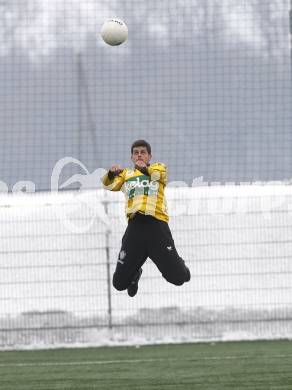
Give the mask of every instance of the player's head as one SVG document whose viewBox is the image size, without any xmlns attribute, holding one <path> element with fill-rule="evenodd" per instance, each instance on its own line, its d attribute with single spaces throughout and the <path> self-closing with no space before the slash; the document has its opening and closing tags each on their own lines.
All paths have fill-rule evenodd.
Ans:
<svg viewBox="0 0 292 390">
<path fill-rule="evenodd" d="M 151 147 L 149 143 L 147 141 L 143 140 L 136 140 L 131 146 L 131 160 L 132 160 L 134 164 L 139 160 L 141 160 L 148 164 L 152 157 L 151 152 Z"/>
</svg>

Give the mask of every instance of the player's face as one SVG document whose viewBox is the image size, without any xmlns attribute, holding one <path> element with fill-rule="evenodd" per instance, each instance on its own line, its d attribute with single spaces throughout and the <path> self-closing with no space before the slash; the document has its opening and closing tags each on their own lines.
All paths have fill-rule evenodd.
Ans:
<svg viewBox="0 0 292 390">
<path fill-rule="evenodd" d="M 131 158 L 134 164 L 136 164 L 137 161 L 142 161 L 147 164 L 148 164 L 151 159 L 152 156 L 148 152 L 146 147 L 142 146 L 140 147 L 134 147 L 133 149 L 133 153 Z"/>
</svg>

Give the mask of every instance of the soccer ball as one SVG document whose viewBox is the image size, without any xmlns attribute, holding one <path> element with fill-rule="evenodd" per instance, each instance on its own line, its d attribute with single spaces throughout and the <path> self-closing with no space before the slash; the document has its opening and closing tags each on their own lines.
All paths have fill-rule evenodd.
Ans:
<svg viewBox="0 0 292 390">
<path fill-rule="evenodd" d="M 126 41 L 126 40 L 128 36 L 128 30 L 127 26 L 123 21 L 119 19 L 114 18 L 105 21 L 101 29 L 101 35 L 104 41 L 108 44 L 112 46 L 116 46 L 121 44 Z"/>
</svg>

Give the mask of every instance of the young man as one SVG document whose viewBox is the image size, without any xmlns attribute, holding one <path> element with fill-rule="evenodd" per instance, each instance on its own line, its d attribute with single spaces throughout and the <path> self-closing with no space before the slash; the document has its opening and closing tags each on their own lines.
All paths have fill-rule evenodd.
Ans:
<svg viewBox="0 0 292 390">
<path fill-rule="evenodd" d="M 154 163 L 150 165 L 151 155 L 151 147 L 149 143 L 143 140 L 136 140 L 131 147 L 131 159 L 134 165 L 134 169 L 123 168 L 119 165 L 113 165 L 102 180 L 105 187 L 112 191 L 123 191 L 126 198 L 126 215 L 128 219 L 128 225 L 122 240 L 122 244 L 113 278 L 113 286 L 118 290 L 127 290 L 129 296 L 134 297 L 138 290 L 138 282 L 142 273 L 142 266 L 148 257 L 154 262 L 164 278 L 169 282 L 175 285 L 180 285 L 190 280 L 190 272 L 184 261 L 178 254 L 168 224 L 168 217 L 164 191 L 167 180 L 167 173 L 166 166 L 161 163 Z"/>
</svg>

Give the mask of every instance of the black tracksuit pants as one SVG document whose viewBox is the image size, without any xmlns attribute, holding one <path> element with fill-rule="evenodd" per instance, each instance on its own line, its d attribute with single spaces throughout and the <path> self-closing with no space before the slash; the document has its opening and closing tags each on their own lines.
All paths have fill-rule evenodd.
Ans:
<svg viewBox="0 0 292 390">
<path fill-rule="evenodd" d="M 138 213 L 128 221 L 128 225 L 122 239 L 122 244 L 113 278 L 113 286 L 118 290 L 126 290 L 133 279 L 148 257 L 154 262 L 164 278 L 169 282 L 176 285 L 180 285 L 189 280 L 189 271 L 183 260 L 178 254 L 168 224 L 151 216 Z"/>
</svg>

